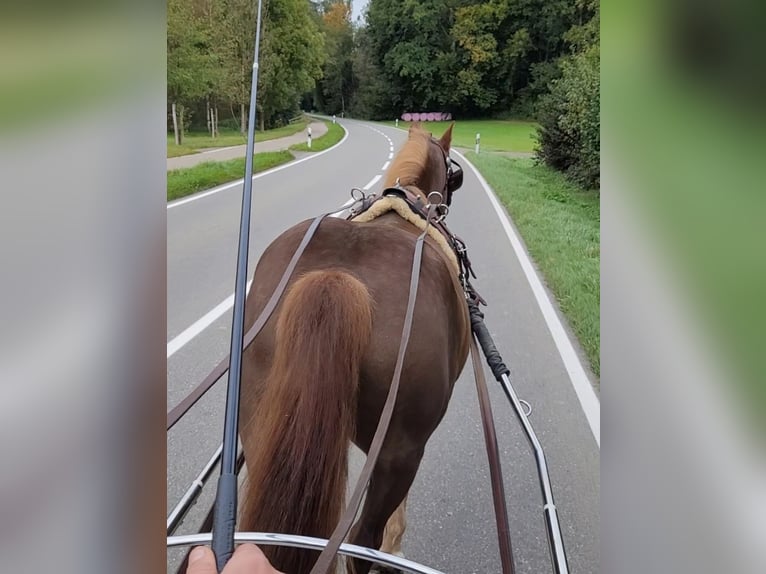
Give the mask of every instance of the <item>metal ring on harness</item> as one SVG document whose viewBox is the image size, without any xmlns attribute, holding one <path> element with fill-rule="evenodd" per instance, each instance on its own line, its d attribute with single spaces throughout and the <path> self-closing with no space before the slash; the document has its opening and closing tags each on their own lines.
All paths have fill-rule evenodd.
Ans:
<svg viewBox="0 0 766 574">
<path fill-rule="evenodd" d="M 519 399 L 519 402 L 524 406 L 526 406 L 527 411 L 526 409 L 525 415 L 526 417 L 530 417 L 532 412 L 532 408 L 530 403 L 522 399 Z"/>
<path fill-rule="evenodd" d="M 434 206 L 439 214 L 440 215 L 432 220 L 437 223 L 442 221 L 448 215 L 449 211 L 448 205 L 444 203 L 444 198 L 442 193 L 438 191 L 433 191 L 428 194 L 427 198 L 429 206 Z M 433 197 L 439 198 L 434 201 Z"/>
<path fill-rule="evenodd" d="M 362 201 L 367 198 L 367 196 L 364 191 L 364 190 L 355 187 L 351 189 L 351 193 L 350 194 L 352 199 L 353 199 L 357 202 Z"/>
</svg>

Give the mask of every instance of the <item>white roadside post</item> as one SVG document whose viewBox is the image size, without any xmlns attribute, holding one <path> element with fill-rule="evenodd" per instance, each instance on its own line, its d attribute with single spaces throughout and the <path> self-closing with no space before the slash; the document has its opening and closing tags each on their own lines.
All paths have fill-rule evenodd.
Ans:
<svg viewBox="0 0 766 574">
<path fill-rule="evenodd" d="M 397 117 L 395 120 L 395 126 L 398 127 L 398 124 L 399 120 Z"/>
<path fill-rule="evenodd" d="M 312 131 L 311 126 L 308 126 L 307 131 L 307 145 L 310 150 L 312 146 Z"/>
<path fill-rule="evenodd" d="M 335 124 L 336 124 L 336 116 L 337 115 L 333 114 L 332 119 L 332 123 Z"/>
<path fill-rule="evenodd" d="M 480 148 L 480 133 L 478 133 L 476 134 L 475 145 L 475 153 L 478 154 L 479 154 Z"/>
</svg>

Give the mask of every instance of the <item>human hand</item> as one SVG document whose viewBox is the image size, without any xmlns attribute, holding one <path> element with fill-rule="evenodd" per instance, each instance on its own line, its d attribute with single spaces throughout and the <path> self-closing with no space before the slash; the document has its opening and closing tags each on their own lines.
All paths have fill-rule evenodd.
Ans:
<svg viewBox="0 0 766 574">
<path fill-rule="evenodd" d="M 221 574 L 282 574 L 273 567 L 260 549 L 252 544 L 245 544 L 238 546 Z M 209 547 L 200 546 L 194 548 L 190 554 L 186 574 L 218 574 L 214 554 Z"/>
</svg>

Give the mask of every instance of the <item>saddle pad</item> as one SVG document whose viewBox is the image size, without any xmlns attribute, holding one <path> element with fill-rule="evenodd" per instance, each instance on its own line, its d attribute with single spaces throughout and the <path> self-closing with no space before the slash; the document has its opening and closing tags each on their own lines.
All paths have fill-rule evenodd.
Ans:
<svg viewBox="0 0 766 574">
<path fill-rule="evenodd" d="M 367 210 L 352 219 L 352 221 L 359 222 L 369 222 L 391 211 L 395 212 L 401 217 L 422 231 L 426 226 L 426 221 L 413 212 L 404 200 L 397 197 L 387 196 L 377 201 Z M 456 256 L 446 239 L 435 227 L 429 225 L 428 230 L 428 235 L 439 245 L 457 273 L 459 274 L 459 267 Z"/>
</svg>

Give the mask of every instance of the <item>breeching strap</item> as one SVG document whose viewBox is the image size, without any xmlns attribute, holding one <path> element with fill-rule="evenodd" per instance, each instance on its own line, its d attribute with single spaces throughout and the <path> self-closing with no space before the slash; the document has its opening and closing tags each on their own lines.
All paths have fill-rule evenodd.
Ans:
<svg viewBox="0 0 766 574">
<path fill-rule="evenodd" d="M 417 239 L 413 258 L 409 292 L 401 340 L 391 384 L 380 418 L 363 467 L 348 506 L 310 573 L 311 574 L 327 574 L 343 541 L 347 535 L 357 514 L 363 494 L 366 490 L 379 455 L 392 417 L 402 372 L 404 359 L 410 336 L 419 281 L 424 242 L 435 205 L 429 207 L 426 228 Z"/>
<path fill-rule="evenodd" d="M 280 300 L 300 258 L 322 221 L 330 213 L 326 213 L 316 217 L 309 226 L 291 259 L 271 297 L 251 328 L 247 332 L 243 340 L 243 350 L 246 350 L 268 321 Z M 171 429 L 178 421 L 228 370 L 229 356 L 227 355 L 199 385 L 167 414 L 167 430 Z"/>
</svg>

